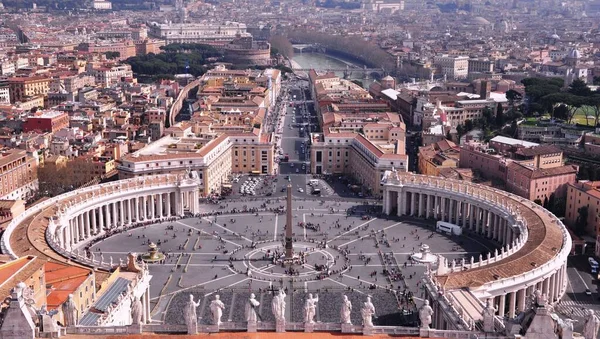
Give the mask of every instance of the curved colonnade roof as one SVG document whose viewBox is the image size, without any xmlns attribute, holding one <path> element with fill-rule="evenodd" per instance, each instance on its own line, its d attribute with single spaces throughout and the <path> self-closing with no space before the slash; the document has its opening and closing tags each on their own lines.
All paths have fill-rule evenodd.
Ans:
<svg viewBox="0 0 600 339">
<path fill-rule="evenodd" d="M 139 179 L 131 179 L 129 180 L 119 181 L 105 185 L 100 185 L 92 186 L 96 189 L 83 189 L 77 190 L 71 195 L 65 194 L 64 199 L 60 199 L 60 202 L 49 206 L 35 213 L 18 224 L 11 234 L 9 240 L 11 249 L 17 257 L 35 257 L 36 259 L 22 270 L 10 280 L 19 281 L 24 281 L 30 277 L 34 272 L 42 267 L 46 261 L 51 261 L 91 269 L 91 267 L 82 265 L 67 259 L 52 249 L 46 241 L 46 232 L 50 219 L 58 214 L 63 207 L 107 194 L 114 193 L 118 190 L 138 187 L 139 183 Z M 173 179 L 168 175 L 145 179 L 156 185 L 171 183 Z M 96 286 L 98 286 L 109 277 L 110 273 L 101 269 L 95 271 Z M 10 295 L 10 290 L 15 286 L 9 286 L 12 284 L 4 284 L 0 289 L 0 296 L 5 296 Z M 35 205 L 30 207 L 35 209 Z"/>
<path fill-rule="evenodd" d="M 517 213 L 526 224 L 528 231 L 528 239 L 519 250 L 503 259 L 478 267 L 435 277 L 444 289 L 456 289 L 465 287 L 476 288 L 488 283 L 503 279 L 522 275 L 549 262 L 555 258 L 566 244 L 563 237 L 563 231 L 558 219 L 548 211 L 530 201 L 518 196 L 484 186 L 445 179 L 444 184 L 449 183 L 469 186 L 479 189 L 479 192 L 471 192 L 471 196 L 477 197 L 474 193 L 491 193 L 508 199 L 513 209 L 518 209 Z M 405 175 L 405 179 L 410 178 L 418 179 L 427 178 L 426 176 Z M 403 183 L 420 185 L 419 181 L 406 181 Z M 445 192 L 451 193 L 452 191 L 439 187 Z"/>
</svg>

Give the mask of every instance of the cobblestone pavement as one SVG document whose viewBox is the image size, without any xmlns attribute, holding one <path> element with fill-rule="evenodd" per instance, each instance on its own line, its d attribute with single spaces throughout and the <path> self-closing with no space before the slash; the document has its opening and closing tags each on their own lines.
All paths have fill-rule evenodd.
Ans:
<svg viewBox="0 0 600 339">
<path fill-rule="evenodd" d="M 417 285 L 425 270 L 425 266 L 411 265 L 408 261 L 409 255 L 423 243 L 429 244 L 433 253 L 442 254 L 450 260 L 476 256 L 493 248 L 481 239 L 468 239 L 464 237 L 452 237 L 432 232 L 432 224 L 419 220 L 389 218 L 379 214 L 380 207 L 353 202 L 338 202 L 314 200 L 295 200 L 293 214 L 294 239 L 300 243 L 327 243 L 327 250 L 347 258 L 336 273 L 326 276 L 313 265 L 319 263 L 319 255 L 326 262 L 324 252 L 309 260 L 304 270 L 307 274 L 301 277 L 285 276 L 286 269 L 267 260 L 251 263 L 261 271 L 260 279 L 235 270 L 229 260 L 252 247 L 253 242 L 265 241 L 276 247 L 282 245 L 286 217 L 268 210 L 286 205 L 284 200 L 246 200 L 201 205 L 203 213 L 218 212 L 222 215 L 189 218 L 147 226 L 115 235 L 93 245 L 92 250 L 116 261 L 131 252 L 142 253 L 147 251 L 149 242 L 155 242 L 166 256 L 165 262 L 149 265 L 152 278 L 150 292 L 153 305 L 153 320 L 169 323 L 182 323 L 182 309 L 191 294 L 202 301 L 197 313 L 202 323 L 210 323 L 208 304 L 218 292 L 226 307 L 221 321 L 244 321 L 244 304 L 252 292 L 261 304 L 259 312 L 265 321 L 272 321 L 271 304 L 273 290 L 281 288 L 287 289 L 288 319 L 302 321 L 304 300 L 308 292 L 320 295 L 316 320 L 326 322 L 339 320 L 339 302 L 346 293 L 354 305 L 352 316 L 353 322 L 360 323 L 359 310 L 368 294 L 373 295 L 373 301 L 378 311 L 376 323 L 391 323 L 402 308 L 410 319 L 410 307 L 405 304 L 398 304 L 395 294 L 412 293 L 416 305 L 420 304 L 422 293 Z M 386 267 L 402 274 L 403 280 L 398 276 L 392 280 L 382 272 Z M 263 206 L 268 211 L 232 213 L 233 210 L 249 210 Z M 301 227 L 299 222 L 312 224 L 316 229 Z"/>
</svg>

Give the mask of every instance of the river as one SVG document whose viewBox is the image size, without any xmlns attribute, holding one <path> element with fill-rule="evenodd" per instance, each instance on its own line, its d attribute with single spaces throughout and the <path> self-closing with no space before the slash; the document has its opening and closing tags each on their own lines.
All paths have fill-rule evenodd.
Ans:
<svg viewBox="0 0 600 339">
<path fill-rule="evenodd" d="M 331 56 L 326 54 L 318 53 L 302 53 L 296 52 L 292 60 L 293 68 L 309 69 L 313 68 L 316 69 L 343 69 L 348 65 L 362 67 L 363 65 L 358 63 Z M 370 78 L 364 80 L 362 71 L 358 70 L 359 71 L 353 71 L 349 78 L 351 80 L 358 80 L 362 82 L 364 87 L 368 89 L 368 87 L 374 80 Z M 339 77 L 343 77 L 343 72 L 335 72 Z"/>
</svg>

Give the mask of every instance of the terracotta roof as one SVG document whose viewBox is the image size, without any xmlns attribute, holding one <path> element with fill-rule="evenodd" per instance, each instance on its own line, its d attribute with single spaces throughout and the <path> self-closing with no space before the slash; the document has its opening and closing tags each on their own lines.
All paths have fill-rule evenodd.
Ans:
<svg viewBox="0 0 600 339">
<path fill-rule="evenodd" d="M 515 154 L 517 154 L 525 156 L 529 156 L 542 155 L 549 154 L 562 153 L 562 151 L 557 147 L 553 145 L 539 145 L 541 146 L 537 146 L 529 148 L 521 148 L 516 151 Z"/>
<path fill-rule="evenodd" d="M 561 230 L 550 216 L 546 214 L 544 209 L 536 206 L 533 210 L 531 201 L 514 197 L 510 200 L 519 208 L 521 217 L 526 221 L 528 229 L 528 239 L 521 249 L 515 253 L 499 261 L 480 267 L 436 277 L 441 285 L 448 289 L 471 287 L 475 288 L 496 280 L 522 275 L 541 265 L 550 261 L 559 252 L 563 245 L 563 236 Z M 504 194 L 499 192 L 495 194 Z"/>
<path fill-rule="evenodd" d="M 557 167 L 542 169 L 533 168 L 529 167 L 517 162 L 512 162 L 508 166 L 507 165 L 508 169 L 519 173 L 531 179 L 535 179 L 560 175 L 571 174 L 576 174 L 578 170 L 576 165 L 566 165 Z"/>
</svg>

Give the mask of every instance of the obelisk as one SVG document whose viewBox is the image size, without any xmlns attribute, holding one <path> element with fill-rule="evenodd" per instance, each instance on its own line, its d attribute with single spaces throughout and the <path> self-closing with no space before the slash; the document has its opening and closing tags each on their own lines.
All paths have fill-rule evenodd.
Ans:
<svg viewBox="0 0 600 339">
<path fill-rule="evenodd" d="M 293 225 L 292 224 L 292 187 L 291 183 L 288 183 L 287 188 L 287 200 L 286 215 L 285 250 L 285 258 L 289 260 L 293 258 L 292 230 Z"/>
</svg>

